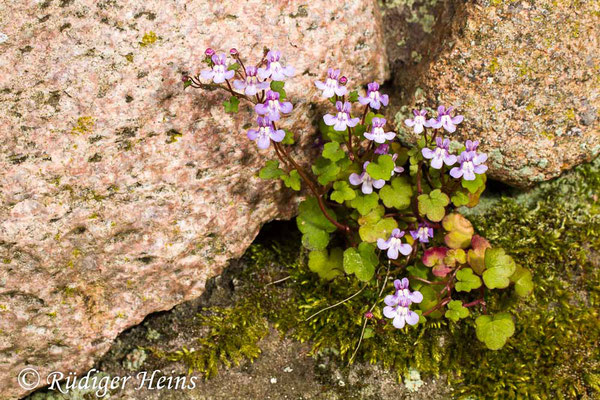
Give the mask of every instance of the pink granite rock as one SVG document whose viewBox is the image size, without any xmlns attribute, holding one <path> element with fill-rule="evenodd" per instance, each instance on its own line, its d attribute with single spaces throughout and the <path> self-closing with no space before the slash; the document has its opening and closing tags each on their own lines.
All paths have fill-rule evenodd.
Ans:
<svg viewBox="0 0 600 400">
<path fill-rule="evenodd" d="M 203 0 L 169 1 L 55 0 L 0 3 L 0 291 L 0 390 L 2 398 L 14 398 L 28 392 L 17 384 L 18 371 L 27 366 L 38 369 L 43 380 L 50 371 L 82 372 L 107 350 L 113 338 L 124 329 L 140 322 L 147 314 L 168 308 L 202 293 L 206 279 L 220 272 L 228 260 L 240 256 L 266 221 L 293 216 L 297 201 L 288 191 L 256 177 L 259 166 L 274 154 L 259 152 L 240 127 L 252 121 L 252 113 L 247 106 L 234 118 L 222 112 L 223 93 L 182 90 L 181 75 L 200 71 L 204 48 L 249 50 L 256 62 L 264 46 L 279 48 L 298 73 L 288 87 L 288 96 L 295 101 L 295 113 L 282 124 L 294 130 L 302 148 L 310 148 L 315 130 L 311 125 L 320 109 L 312 79 L 323 76 L 328 66 L 340 66 L 346 75 L 362 82 L 385 78 L 387 71 L 377 5 L 374 0 L 332 2 L 323 0 L 264 2 L 255 0 L 218 2 Z M 300 159 L 308 159 L 300 149 Z"/>
<path fill-rule="evenodd" d="M 443 0 L 445 10 L 432 10 L 432 16 L 423 21 L 432 21 L 436 14 L 436 27 L 445 29 L 443 40 L 434 40 L 412 58 L 420 64 L 403 69 L 398 73 L 406 77 L 399 82 L 411 82 L 405 88 L 408 92 L 400 104 L 410 104 L 396 116 L 402 132 L 407 142 L 414 141 L 414 135 L 402 128 L 404 119 L 410 114 L 410 107 L 434 106 L 439 103 L 456 106 L 458 112 L 465 116 L 463 127 L 452 138 L 458 141 L 477 138 L 482 141 L 481 149 L 488 153 L 489 176 L 515 186 L 526 187 L 555 177 L 578 164 L 589 161 L 600 154 L 600 40 L 600 3 L 596 1 L 565 2 L 549 0 L 477 0 L 468 2 Z M 388 53 L 396 66 L 404 66 L 400 52 Z M 390 42 L 404 43 L 401 36 L 385 38 Z"/>
</svg>

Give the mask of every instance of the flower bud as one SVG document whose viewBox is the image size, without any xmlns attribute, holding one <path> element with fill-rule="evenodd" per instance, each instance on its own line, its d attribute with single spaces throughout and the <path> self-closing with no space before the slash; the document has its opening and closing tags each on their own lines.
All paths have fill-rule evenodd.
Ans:
<svg viewBox="0 0 600 400">
<path fill-rule="evenodd" d="M 207 48 L 205 51 L 205 55 L 209 57 L 212 57 L 215 53 L 215 51 L 211 48 Z"/>
<path fill-rule="evenodd" d="M 184 82 L 184 83 L 190 80 L 190 77 L 187 75 L 182 75 L 182 82 Z"/>
<path fill-rule="evenodd" d="M 343 76 L 339 79 L 339 83 L 343 85 L 345 85 L 348 81 L 347 77 Z"/>
<path fill-rule="evenodd" d="M 367 319 L 372 319 L 374 315 L 373 314 L 371 311 L 369 311 L 365 313 L 364 316 Z"/>
<path fill-rule="evenodd" d="M 236 48 L 232 48 L 230 49 L 230 53 L 233 57 L 234 56 L 238 55 L 238 50 Z"/>
</svg>

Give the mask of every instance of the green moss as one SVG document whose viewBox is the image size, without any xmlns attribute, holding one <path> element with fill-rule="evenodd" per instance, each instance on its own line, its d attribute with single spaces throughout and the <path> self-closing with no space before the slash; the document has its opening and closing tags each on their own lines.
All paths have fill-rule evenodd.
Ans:
<svg viewBox="0 0 600 400">
<path fill-rule="evenodd" d="M 399 331 L 371 320 L 368 327 L 374 334 L 364 340 L 355 359 L 360 362 L 377 363 L 395 372 L 400 380 L 416 368 L 423 377 L 442 376 L 453 388 L 454 397 L 461 399 L 590 399 L 600 395 L 600 330 L 599 322 L 600 282 L 599 254 L 600 246 L 600 206 L 596 197 L 600 190 L 600 159 L 554 181 L 540 185 L 537 189 L 507 197 L 490 196 L 480 207 L 468 212 L 474 226 L 496 246 L 502 246 L 522 265 L 533 270 L 536 289 L 533 296 L 521 301 L 511 292 L 488 295 L 487 300 L 491 313 L 507 309 L 515 315 L 516 333 L 500 351 L 488 351 L 475 337 L 472 318 L 457 323 L 430 320 L 419 328 Z M 202 326 L 210 331 L 191 346 L 197 349 L 161 355 L 175 361 L 185 362 L 190 369 L 204 372 L 206 376 L 213 376 L 221 365 L 238 364 L 243 357 L 252 359 L 259 355 L 259 341 L 266 333 L 268 321 L 283 334 L 300 341 L 312 343 L 312 353 L 335 353 L 341 362 L 349 362 L 359 340 L 364 312 L 376 300 L 365 291 L 339 306 L 323 312 L 306 322 L 310 315 L 359 291 L 360 285 L 356 279 L 342 277 L 328 283 L 320 281 L 306 266 L 298 236 L 290 235 L 288 239 L 253 245 L 244 257 L 249 266 L 240 279 L 250 285 L 244 289 L 244 300 L 229 308 L 204 310 L 200 318 Z M 284 282 L 268 285 L 282 277 L 270 276 L 274 270 L 290 276 Z"/>
</svg>

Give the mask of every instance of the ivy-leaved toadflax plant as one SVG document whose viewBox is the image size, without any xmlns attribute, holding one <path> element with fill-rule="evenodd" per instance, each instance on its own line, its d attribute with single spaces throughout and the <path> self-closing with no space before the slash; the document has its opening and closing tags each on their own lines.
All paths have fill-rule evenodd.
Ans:
<svg viewBox="0 0 600 400">
<path fill-rule="evenodd" d="M 236 113 L 240 102 L 250 102 L 257 114 L 256 125 L 244 133 L 265 155 L 265 167 L 258 172 L 262 179 L 281 179 L 286 187 L 296 191 L 306 188 L 308 195 L 299 207 L 297 222 L 303 245 L 308 251 L 308 268 L 327 282 L 346 274 L 363 283 L 360 290 L 371 291 L 377 299 L 363 316 L 361 339 L 369 324 L 377 329 L 415 330 L 428 319 L 446 318 L 456 324 L 467 318 L 474 318 L 476 337 L 492 350 L 500 349 L 516 330 L 511 315 L 504 312 L 489 314 L 486 299 L 489 291 L 513 288 L 519 296 L 528 296 L 533 290 L 531 271 L 519 266 L 502 248 L 495 248 L 484 238 L 476 234 L 472 225 L 460 212 L 461 207 L 475 207 L 486 185 L 487 155 L 478 151 L 479 141 L 451 142 L 452 136 L 465 120 L 451 107 L 439 106 L 436 111 L 425 109 L 413 111 L 414 116 L 403 123 L 419 137 L 415 147 L 407 148 L 395 140 L 397 136 L 380 113 L 390 102 L 377 82 L 369 82 L 366 89 L 349 90 L 349 79 L 333 66 L 323 73 L 323 78 L 314 82 L 320 96 L 331 101 L 331 112 L 323 116 L 319 124 L 322 137 L 322 153 L 308 171 L 292 158 L 288 147 L 294 145 L 294 134 L 285 128 L 286 117 L 295 110 L 284 89 L 286 80 L 293 78 L 295 71 L 278 50 L 266 50 L 256 65 L 246 65 L 237 49 L 230 49 L 230 57 L 207 48 L 205 62 L 208 67 L 195 76 L 184 76 L 184 87 L 220 89 L 229 94 L 224 103 L 224 112 Z"/>
</svg>

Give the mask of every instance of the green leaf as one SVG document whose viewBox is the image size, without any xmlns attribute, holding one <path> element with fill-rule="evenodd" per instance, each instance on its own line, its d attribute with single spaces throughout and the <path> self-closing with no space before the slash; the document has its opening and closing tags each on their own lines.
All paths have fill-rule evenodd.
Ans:
<svg viewBox="0 0 600 400">
<path fill-rule="evenodd" d="M 468 254 L 468 263 L 477 275 L 482 275 L 485 269 L 485 255 L 486 249 L 491 248 L 491 246 L 488 241 L 484 238 L 478 235 L 474 235 L 471 240 L 471 245 L 472 249 L 469 249 Z"/>
<path fill-rule="evenodd" d="M 428 273 L 429 269 L 422 265 L 411 265 L 406 268 L 410 276 L 418 277 L 424 279 L 428 279 Z M 418 290 L 424 286 L 424 282 L 417 280 L 411 280 L 410 285 L 413 290 Z"/>
<path fill-rule="evenodd" d="M 463 206 L 468 204 L 469 202 L 469 196 L 462 191 L 457 191 L 451 198 L 452 203 L 457 207 Z"/>
<path fill-rule="evenodd" d="M 270 160 L 265 163 L 265 167 L 262 168 L 259 173 L 259 177 L 262 179 L 276 179 L 280 177 L 280 176 L 284 174 L 283 170 L 279 168 L 279 162 L 276 160 Z"/>
<path fill-rule="evenodd" d="M 423 194 L 418 197 L 418 208 L 421 215 L 427 216 L 428 219 L 434 222 L 439 222 L 444 218 L 445 212 L 445 208 L 449 203 L 449 199 L 447 195 L 439 190 L 440 189 L 436 189 L 428 194 Z"/>
<path fill-rule="evenodd" d="M 379 203 L 379 197 L 377 193 L 373 193 L 366 195 L 363 194 L 357 190 L 355 198 L 350 201 L 350 206 L 358 210 L 361 215 L 365 215 L 369 213 L 369 212 L 377 207 Z"/>
<path fill-rule="evenodd" d="M 330 160 L 320 156 L 312 167 L 313 172 L 318 176 L 318 181 L 321 185 L 325 185 L 330 182 L 335 180 L 337 176 L 341 169 L 336 163 Z"/>
<path fill-rule="evenodd" d="M 369 111 L 366 116 L 365 119 L 365 126 L 371 125 L 372 121 L 372 119 L 377 115 L 371 111 Z"/>
<path fill-rule="evenodd" d="M 191 79 L 188 79 L 183 82 L 184 86 L 184 89 L 192 85 L 192 83 Z"/>
<path fill-rule="evenodd" d="M 238 111 L 239 99 L 235 96 L 231 96 L 229 100 L 224 101 L 223 105 L 226 113 L 237 113 Z"/>
<path fill-rule="evenodd" d="M 297 225 L 302 235 L 302 242 L 304 247 L 310 250 L 322 250 L 326 248 L 330 239 L 330 233 L 334 232 L 336 228 L 324 215 L 319 207 L 317 198 L 311 197 L 301 202 L 299 208 L 299 213 L 296 219 Z M 335 219 L 335 214 L 330 210 L 326 208 L 327 212 Z"/>
<path fill-rule="evenodd" d="M 393 160 L 391 155 L 380 155 L 377 160 L 371 162 L 367 165 L 366 170 L 370 177 L 376 180 L 381 179 L 385 180 L 389 180 L 392 172 L 395 167 L 395 164 Z"/>
<path fill-rule="evenodd" d="M 330 195 L 331 200 L 335 201 L 341 204 L 345 201 L 354 199 L 356 197 L 356 193 L 349 185 L 346 181 L 336 181 L 333 186 L 334 191 Z"/>
<path fill-rule="evenodd" d="M 334 130 L 332 126 L 329 126 L 325 124 L 322 117 L 319 122 L 319 129 L 322 135 L 323 139 L 337 142 L 342 143 L 347 139 L 346 132 L 339 132 Z"/>
<path fill-rule="evenodd" d="M 348 274 L 355 274 L 360 281 L 367 282 L 372 278 L 375 272 L 375 267 L 378 263 L 377 257 L 375 254 L 375 247 L 369 243 L 361 242 L 357 249 L 352 247 L 345 250 L 343 257 L 343 263 L 344 271 Z"/>
<path fill-rule="evenodd" d="M 348 101 L 351 102 L 357 102 L 359 96 L 357 91 L 355 89 L 354 91 L 350 92 L 348 96 Z"/>
<path fill-rule="evenodd" d="M 437 305 L 438 301 L 438 293 L 433 286 L 442 286 L 440 285 L 431 285 L 427 286 L 422 286 L 419 290 L 423 296 L 423 299 L 421 303 L 417 306 L 424 312 L 432 308 Z M 442 316 L 442 312 L 439 310 L 437 310 L 428 315 L 428 318 L 439 318 Z"/>
<path fill-rule="evenodd" d="M 322 154 L 323 157 L 332 161 L 335 162 L 345 157 L 346 155 L 344 151 L 340 147 L 339 143 L 335 142 L 329 142 L 324 145 L 324 148 Z"/>
<path fill-rule="evenodd" d="M 505 252 L 502 248 L 491 248 L 486 250 L 484 260 L 486 269 L 483 273 L 483 280 L 485 284 L 489 289 L 502 288 L 506 288 L 511 283 L 509 278 L 516 270 L 516 265 L 513 259 L 508 255 Z"/>
<path fill-rule="evenodd" d="M 509 337 L 513 336 L 515 329 L 511 314 L 505 313 L 501 313 L 494 316 L 488 315 L 481 315 L 476 320 L 476 336 L 481 341 L 491 350 L 497 350 L 503 347 Z"/>
<path fill-rule="evenodd" d="M 522 297 L 528 296 L 532 293 L 533 289 L 533 284 L 531 271 L 528 269 L 517 265 L 516 271 L 510 277 L 511 282 L 515 283 L 515 290 L 518 295 Z"/>
<path fill-rule="evenodd" d="M 359 234 L 362 240 L 366 242 L 372 243 L 376 242 L 378 238 L 383 238 L 387 239 L 391 234 L 392 230 L 398 227 L 397 222 L 392 218 L 385 218 L 381 219 L 374 223 L 367 223 L 363 225 L 359 228 Z"/>
<path fill-rule="evenodd" d="M 466 248 L 470 246 L 472 238 L 474 234 L 474 229 L 470 221 L 468 220 L 460 214 L 456 213 L 452 213 L 445 216 L 442 222 L 443 227 L 449 233 L 446 234 L 444 239 L 447 246 L 453 249 Z"/>
<path fill-rule="evenodd" d="M 386 207 L 401 210 L 409 206 L 410 206 L 413 192 L 412 187 L 407 177 L 397 177 L 392 179 L 391 184 L 385 186 L 379 191 L 379 195 Z"/>
<path fill-rule="evenodd" d="M 358 124 L 353 128 L 352 132 L 354 136 L 361 137 L 362 139 L 362 135 L 366 132 L 366 126 L 362 124 Z"/>
<path fill-rule="evenodd" d="M 463 268 L 457 272 L 456 276 L 457 280 L 455 287 L 456 291 L 461 292 L 469 292 L 480 287 L 482 283 L 480 277 L 474 274 L 472 268 Z"/>
<path fill-rule="evenodd" d="M 284 89 L 285 82 L 279 81 L 272 81 L 270 85 L 271 90 L 280 94 L 280 100 L 284 100 L 286 97 L 286 92 Z"/>
<path fill-rule="evenodd" d="M 299 191 L 301 187 L 301 183 L 300 176 L 297 170 L 296 171 L 295 169 L 290 171 L 289 175 L 282 175 L 281 178 L 283 181 L 286 187 L 290 188 L 296 191 Z"/>
<path fill-rule="evenodd" d="M 291 145 L 295 143 L 294 136 L 292 132 L 286 129 L 285 130 L 285 136 L 282 142 L 281 143 L 285 145 Z"/>
<path fill-rule="evenodd" d="M 458 320 L 468 317 L 470 313 L 468 309 L 464 307 L 462 302 L 459 300 L 452 300 L 447 306 L 448 308 L 445 314 L 445 317 L 455 322 L 458 322 Z"/>
<path fill-rule="evenodd" d="M 372 328 L 368 327 L 367 327 L 364 332 L 363 339 L 368 339 L 374 336 L 375 336 L 375 332 Z"/>
<path fill-rule="evenodd" d="M 228 66 L 228 70 L 230 70 L 237 71 L 240 67 L 240 63 L 239 65 L 236 61 L 236 63 L 231 64 Z"/>
<path fill-rule="evenodd" d="M 335 247 L 329 252 L 326 250 L 322 250 L 310 251 L 308 259 L 308 265 L 310 270 L 318 274 L 322 279 L 330 280 L 343 273 L 343 249 Z"/>
<path fill-rule="evenodd" d="M 480 188 L 482 186 L 485 184 L 484 180 L 483 175 L 479 174 L 477 174 L 475 180 L 469 181 L 462 179 L 462 181 L 461 185 L 465 188 L 471 193 L 476 193 Z"/>
</svg>

